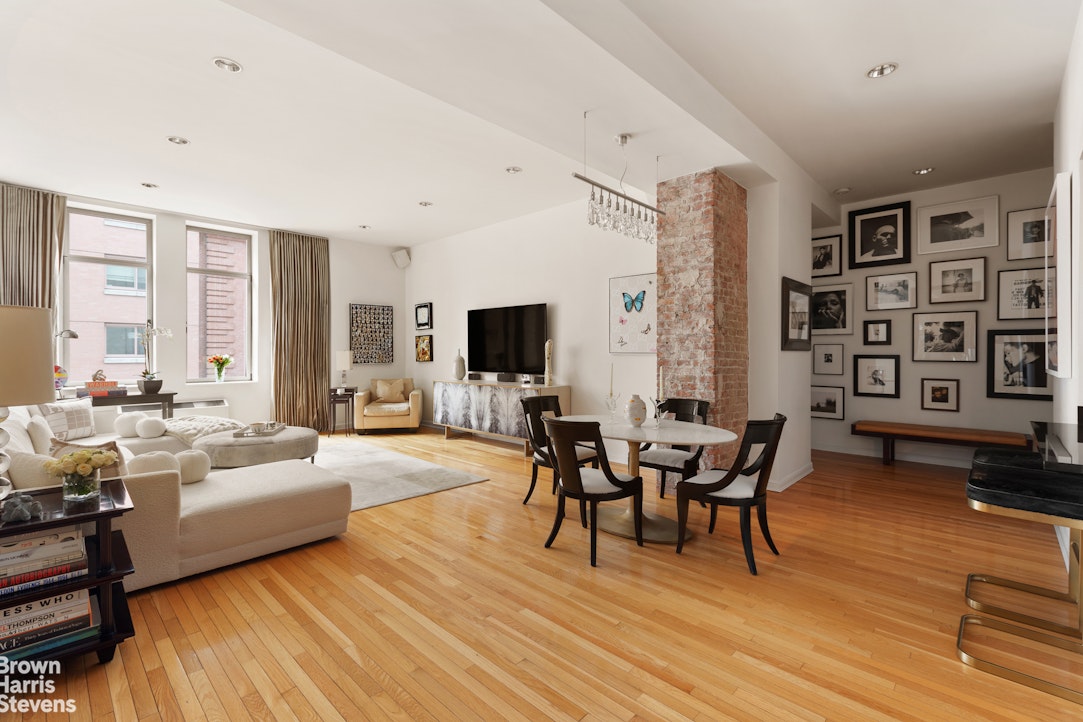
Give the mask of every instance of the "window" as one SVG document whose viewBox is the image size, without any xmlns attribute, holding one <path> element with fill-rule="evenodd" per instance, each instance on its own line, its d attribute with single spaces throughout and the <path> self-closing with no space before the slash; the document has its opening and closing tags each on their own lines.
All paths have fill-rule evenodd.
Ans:
<svg viewBox="0 0 1083 722">
<path fill-rule="evenodd" d="M 151 317 L 149 276 L 152 230 L 152 221 L 120 214 L 92 211 L 69 206 L 67 217 L 67 248 L 63 272 L 63 327 L 75 331 L 79 338 L 61 341 L 59 363 L 68 370 L 69 385 L 81 386 L 100 368 L 108 379 L 131 384 L 144 368 L 144 353 L 138 332 Z"/>
<path fill-rule="evenodd" d="M 187 374 L 190 381 L 214 381 L 214 367 L 206 363 L 209 356 L 223 354 L 233 358 L 233 363 L 226 368 L 226 380 L 251 379 L 251 304 L 252 286 L 251 263 L 252 237 L 243 233 L 188 226 L 187 231 Z"/>
</svg>

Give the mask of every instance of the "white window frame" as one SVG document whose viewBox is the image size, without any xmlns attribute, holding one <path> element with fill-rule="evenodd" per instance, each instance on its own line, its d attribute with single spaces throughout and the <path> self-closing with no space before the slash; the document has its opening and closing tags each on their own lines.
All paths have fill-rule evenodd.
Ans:
<svg viewBox="0 0 1083 722">
<path fill-rule="evenodd" d="M 253 335 L 254 311 L 254 257 L 256 234 L 242 229 L 222 227 L 198 223 L 187 223 L 185 227 L 185 245 L 187 258 L 187 233 L 194 232 L 233 236 L 244 239 L 246 243 L 246 260 L 247 272 L 240 272 L 208 269 L 186 265 L 185 288 L 187 289 L 189 276 L 202 276 L 241 279 L 246 282 L 246 297 L 247 309 L 243 342 L 244 346 L 245 374 L 240 377 L 227 378 L 224 382 L 252 381 L 254 376 Z M 189 383 L 211 383 L 216 382 L 212 373 L 209 378 L 203 377 L 188 378 Z M 197 338 L 197 334 L 192 333 L 189 325 L 188 344 Z M 186 360 L 188 352 L 186 348 Z"/>
</svg>

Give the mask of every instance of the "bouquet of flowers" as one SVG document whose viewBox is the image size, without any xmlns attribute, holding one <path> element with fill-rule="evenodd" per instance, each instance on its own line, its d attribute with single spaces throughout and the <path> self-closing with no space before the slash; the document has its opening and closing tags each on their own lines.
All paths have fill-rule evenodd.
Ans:
<svg viewBox="0 0 1083 722">
<path fill-rule="evenodd" d="M 214 366 L 216 374 L 216 381 L 223 381 L 226 367 L 232 364 L 235 360 L 228 354 L 215 354 L 207 358 L 208 363 Z"/>
<path fill-rule="evenodd" d="M 61 477 L 66 491 L 71 491 L 81 496 L 95 492 L 97 488 L 96 472 L 103 467 L 115 464 L 118 458 L 117 453 L 111 450 L 95 449 L 82 449 L 66 454 L 59 458 L 44 462 L 43 466 L 50 475 Z"/>
<path fill-rule="evenodd" d="M 144 378 L 150 380 L 157 378 L 158 372 L 150 370 L 153 364 L 152 353 L 152 341 L 155 336 L 162 336 L 168 338 L 172 338 L 172 331 L 167 328 L 154 327 L 151 320 L 148 319 L 144 328 L 140 333 L 145 357 L 145 368 L 141 375 Z"/>
</svg>

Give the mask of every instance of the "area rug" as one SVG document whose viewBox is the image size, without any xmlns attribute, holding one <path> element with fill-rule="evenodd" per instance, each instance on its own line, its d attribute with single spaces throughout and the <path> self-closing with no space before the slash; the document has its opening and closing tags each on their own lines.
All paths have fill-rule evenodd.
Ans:
<svg viewBox="0 0 1083 722">
<path fill-rule="evenodd" d="M 351 512 L 478 482 L 485 481 L 485 477 L 438 465 L 368 444 L 353 438 L 321 436 L 315 464 L 347 480 L 352 488 Z"/>
</svg>

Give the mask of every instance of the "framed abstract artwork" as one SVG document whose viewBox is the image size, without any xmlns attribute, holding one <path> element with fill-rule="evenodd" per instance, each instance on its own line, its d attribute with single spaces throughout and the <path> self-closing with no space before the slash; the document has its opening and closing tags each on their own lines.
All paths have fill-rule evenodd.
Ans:
<svg viewBox="0 0 1083 722">
<path fill-rule="evenodd" d="M 386 364 L 394 362 L 394 307 L 387 305 L 357 304 L 351 303 L 349 316 L 350 320 L 350 348 L 353 364 Z"/>
<path fill-rule="evenodd" d="M 911 251 L 910 226 L 910 201 L 849 212 L 849 269 L 909 263 Z"/>
<path fill-rule="evenodd" d="M 433 339 L 432 335 L 417 335 L 415 338 L 415 362 L 431 362 L 433 359 Z"/>
<path fill-rule="evenodd" d="M 638 275 L 610 278 L 608 306 L 609 314 L 609 353 L 657 353 L 657 273 Z"/>
<path fill-rule="evenodd" d="M 425 330 L 432 329 L 433 325 L 432 310 L 432 302 L 426 302 L 415 305 L 415 329 L 420 330 Z"/>
</svg>

